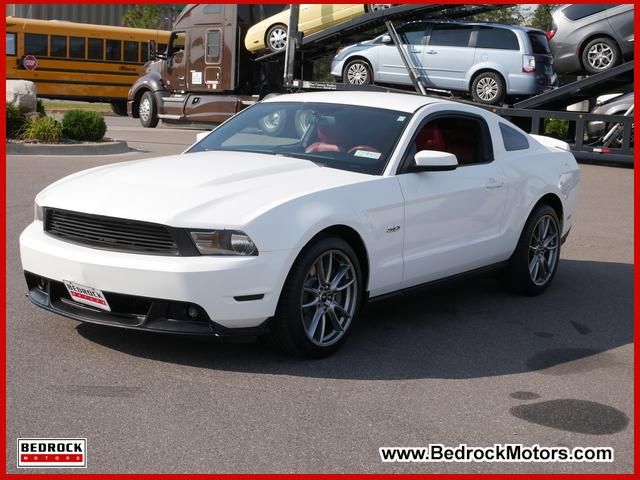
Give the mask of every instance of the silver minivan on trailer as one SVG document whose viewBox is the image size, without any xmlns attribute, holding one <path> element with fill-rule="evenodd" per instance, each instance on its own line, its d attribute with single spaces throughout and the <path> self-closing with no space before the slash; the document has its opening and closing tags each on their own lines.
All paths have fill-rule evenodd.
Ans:
<svg viewBox="0 0 640 480">
<path fill-rule="evenodd" d="M 557 77 L 553 69 L 553 60 L 545 32 L 532 28 L 480 22 L 458 22 L 419 21 L 408 23 L 397 29 L 407 53 L 426 86 L 430 88 L 468 92 L 476 102 L 493 105 L 502 103 L 507 96 L 531 96 L 552 88 L 557 85 Z M 410 77 L 398 51 L 389 35 L 384 35 L 341 49 L 332 60 L 331 74 L 340 81 L 355 85 L 374 83 L 397 85 L 413 85 Z"/>
</svg>

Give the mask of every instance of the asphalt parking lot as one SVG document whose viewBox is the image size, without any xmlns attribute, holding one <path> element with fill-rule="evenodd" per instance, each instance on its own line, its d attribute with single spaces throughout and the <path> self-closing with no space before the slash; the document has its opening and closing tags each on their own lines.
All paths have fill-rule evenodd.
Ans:
<svg viewBox="0 0 640 480">
<path fill-rule="evenodd" d="M 135 152 L 98 158 L 7 156 L 7 470 L 15 472 L 16 437 L 86 437 L 88 441 L 88 472 L 110 473 L 255 472 L 633 472 L 633 170 L 593 165 L 582 165 L 582 189 L 575 227 L 563 249 L 560 270 L 550 290 L 538 298 L 524 298 L 502 292 L 493 278 L 471 279 L 369 307 L 344 348 L 331 358 L 318 361 L 293 360 L 252 341 L 216 342 L 141 333 L 77 323 L 39 310 L 27 302 L 18 251 L 18 234 L 33 218 L 33 196 L 54 180 L 81 169 L 113 162 L 178 153 L 194 141 L 197 131 L 171 128 L 143 129 L 132 119 L 110 117 L 107 136 L 127 140 Z M 424 446 L 430 444 L 489 446 L 498 443 L 550 446 L 609 446 L 615 449 L 614 463 L 518 463 L 500 464 L 464 463 L 390 464 L 379 461 L 379 446 Z"/>
</svg>

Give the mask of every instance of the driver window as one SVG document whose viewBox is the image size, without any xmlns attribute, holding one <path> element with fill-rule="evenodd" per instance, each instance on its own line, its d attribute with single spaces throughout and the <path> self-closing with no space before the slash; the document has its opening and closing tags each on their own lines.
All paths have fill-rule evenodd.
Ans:
<svg viewBox="0 0 640 480">
<path fill-rule="evenodd" d="M 185 47 L 186 41 L 186 32 L 177 32 L 172 34 L 169 48 L 169 55 L 172 56 L 180 52 L 183 52 Z"/>
<path fill-rule="evenodd" d="M 407 154 L 406 162 L 412 162 L 417 151 L 428 150 L 442 151 L 456 155 L 460 166 L 482 164 L 492 161 L 492 151 L 490 143 L 490 135 L 484 121 L 474 117 L 449 115 L 436 118 L 423 125 L 415 136 Z"/>
</svg>

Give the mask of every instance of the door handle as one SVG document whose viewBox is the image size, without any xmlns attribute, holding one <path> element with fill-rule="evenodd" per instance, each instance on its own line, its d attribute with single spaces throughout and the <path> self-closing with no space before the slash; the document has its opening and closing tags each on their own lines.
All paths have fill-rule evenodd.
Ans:
<svg viewBox="0 0 640 480">
<path fill-rule="evenodd" d="M 490 189 L 496 189 L 500 188 L 504 186 L 504 181 L 495 179 L 496 178 L 492 178 L 486 183 L 485 188 Z"/>
<path fill-rule="evenodd" d="M 424 53 L 431 55 L 438 54 L 438 52 L 434 50 L 429 50 Z"/>
<path fill-rule="evenodd" d="M 422 50 L 418 49 L 411 49 L 410 52 L 413 53 L 422 53 Z"/>
<path fill-rule="evenodd" d="M 184 80 L 185 78 L 185 76 L 178 76 L 178 80 Z"/>
</svg>

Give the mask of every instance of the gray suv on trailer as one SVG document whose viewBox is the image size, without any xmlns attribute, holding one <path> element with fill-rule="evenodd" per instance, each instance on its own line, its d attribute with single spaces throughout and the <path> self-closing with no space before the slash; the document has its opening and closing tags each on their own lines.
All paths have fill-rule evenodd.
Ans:
<svg viewBox="0 0 640 480">
<path fill-rule="evenodd" d="M 593 74 L 605 71 L 621 63 L 623 59 L 632 59 L 634 47 L 634 6 L 630 4 L 615 5 L 611 4 L 565 4 L 558 7 L 552 11 L 553 24 L 548 34 L 549 42 L 554 58 L 555 70 L 561 74 L 568 74 L 585 72 Z"/>
</svg>

